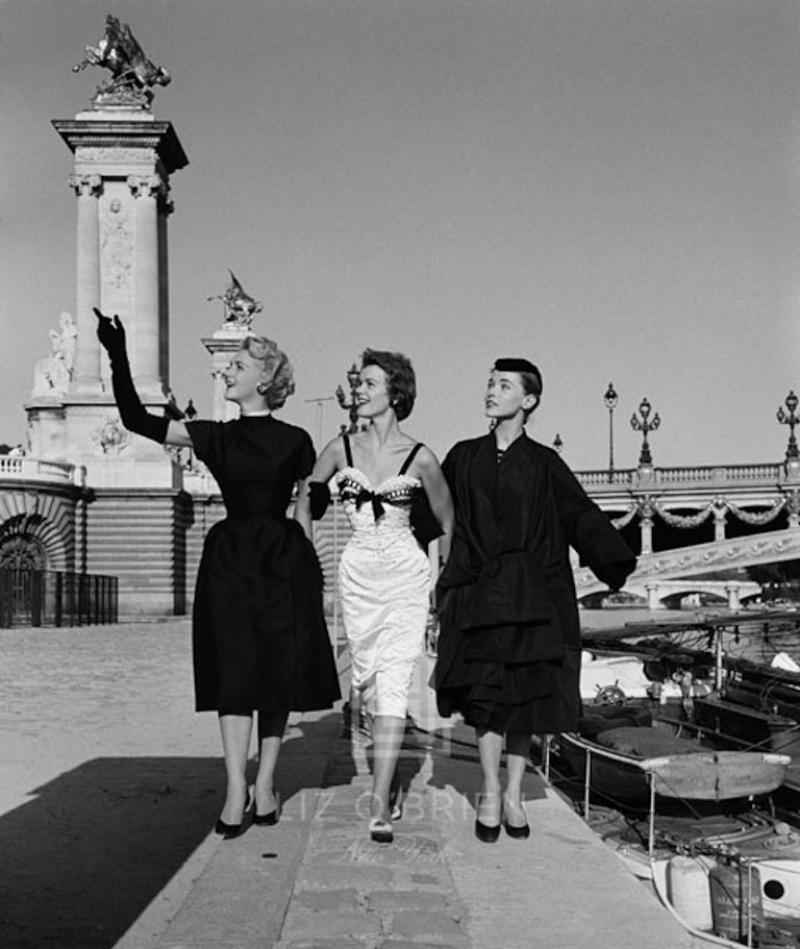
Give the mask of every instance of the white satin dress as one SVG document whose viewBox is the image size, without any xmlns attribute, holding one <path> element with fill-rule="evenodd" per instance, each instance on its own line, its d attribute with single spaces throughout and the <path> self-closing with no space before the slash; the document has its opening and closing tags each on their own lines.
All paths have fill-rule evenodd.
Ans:
<svg viewBox="0 0 800 949">
<path fill-rule="evenodd" d="M 350 464 L 336 475 L 340 497 L 353 532 L 340 558 L 339 577 L 345 632 L 351 654 L 352 686 L 360 692 L 362 705 L 372 715 L 406 717 L 409 691 L 415 664 L 422 651 L 428 611 L 431 573 L 428 558 L 418 545 L 409 525 L 410 512 L 414 494 L 423 489 L 420 479 L 404 474 L 414 454 L 407 459 L 400 473 L 389 478 L 377 488 L 372 488 L 365 474 Z M 348 462 L 352 461 L 347 444 Z"/>
</svg>

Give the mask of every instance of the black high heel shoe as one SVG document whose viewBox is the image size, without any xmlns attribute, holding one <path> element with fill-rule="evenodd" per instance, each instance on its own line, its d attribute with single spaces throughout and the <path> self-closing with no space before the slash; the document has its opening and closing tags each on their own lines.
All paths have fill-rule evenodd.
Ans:
<svg viewBox="0 0 800 949">
<path fill-rule="evenodd" d="M 276 808 L 266 814 L 262 814 L 254 813 L 253 820 L 253 824 L 262 826 L 267 825 L 269 826 L 278 824 L 279 816 L 279 810 Z"/>
<path fill-rule="evenodd" d="M 527 821 L 522 825 L 511 825 L 508 821 L 506 813 L 506 806 L 504 801 L 501 820 L 504 828 L 508 836 L 515 839 L 527 839 L 530 834 L 530 828 Z M 520 806 L 519 810 L 524 810 Z"/>
<path fill-rule="evenodd" d="M 259 814 L 256 807 L 254 806 L 253 824 L 261 826 L 272 826 L 278 824 L 280 813 L 279 800 L 278 795 L 274 795 L 276 799 L 277 805 L 273 810 L 265 814 Z M 253 799 L 255 806 L 255 796 Z"/>
<path fill-rule="evenodd" d="M 488 843 L 493 843 L 497 841 L 500 831 L 500 823 L 493 825 L 489 825 L 484 823 L 476 816 L 474 828 L 475 835 L 480 841 Z M 479 811 L 481 801 L 478 801 L 478 809 Z"/>
<path fill-rule="evenodd" d="M 500 825 L 489 825 L 483 824 L 480 820 L 476 819 L 474 827 L 476 837 L 482 842 L 493 843 L 497 841 L 500 831 Z"/>
<path fill-rule="evenodd" d="M 243 821 L 237 824 L 230 824 L 225 822 L 221 819 L 217 819 L 214 830 L 216 834 L 227 840 L 236 838 L 242 834 Z"/>
<path fill-rule="evenodd" d="M 508 836 L 517 839 L 527 839 L 530 834 L 530 828 L 527 823 L 521 826 L 515 826 L 511 825 L 506 821 L 504 820 L 503 825 Z"/>
<path fill-rule="evenodd" d="M 253 803 L 253 799 L 248 797 L 243 812 L 242 821 L 236 824 L 231 824 L 224 821 L 221 818 L 217 820 L 214 828 L 214 832 L 226 840 L 233 839 L 241 835 L 244 831 L 244 820 Z"/>
</svg>

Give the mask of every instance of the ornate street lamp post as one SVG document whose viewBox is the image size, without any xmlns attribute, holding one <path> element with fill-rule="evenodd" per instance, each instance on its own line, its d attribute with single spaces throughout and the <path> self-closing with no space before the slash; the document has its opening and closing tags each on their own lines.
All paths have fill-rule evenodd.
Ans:
<svg viewBox="0 0 800 949">
<path fill-rule="evenodd" d="M 191 397 L 188 401 L 186 406 L 183 411 L 182 415 L 187 421 L 191 422 L 197 417 L 198 413 L 193 404 Z M 187 469 L 193 469 L 193 451 L 190 446 L 187 451 Z"/>
<path fill-rule="evenodd" d="M 787 415 L 782 406 L 777 410 L 776 417 L 779 423 L 788 425 L 790 429 L 790 433 L 785 456 L 787 460 L 800 458 L 800 454 L 794 430 L 800 419 L 795 413 L 800 399 L 791 389 L 785 400 L 786 407 L 789 411 Z"/>
<path fill-rule="evenodd" d="M 609 482 L 613 481 L 614 460 L 613 441 L 613 414 L 618 402 L 619 397 L 614 387 L 612 382 L 610 382 L 604 396 L 604 403 L 609 413 L 609 461 L 608 478 Z"/>
<path fill-rule="evenodd" d="M 650 420 L 651 405 L 645 396 L 641 402 L 638 409 L 641 420 L 634 413 L 631 418 L 630 425 L 636 431 L 641 431 L 643 435 L 642 447 L 639 458 L 639 466 L 648 466 L 652 465 L 652 458 L 647 437 L 649 433 L 658 429 L 661 421 L 657 411 Z"/>
<path fill-rule="evenodd" d="M 359 382 L 360 372 L 354 362 L 347 374 L 350 396 L 349 403 L 347 400 L 343 389 L 340 384 L 337 388 L 335 394 L 341 408 L 349 413 L 349 427 L 343 424 L 340 427 L 342 434 L 353 434 L 359 431 L 360 428 L 357 411 L 358 405 L 355 395 Z"/>
</svg>

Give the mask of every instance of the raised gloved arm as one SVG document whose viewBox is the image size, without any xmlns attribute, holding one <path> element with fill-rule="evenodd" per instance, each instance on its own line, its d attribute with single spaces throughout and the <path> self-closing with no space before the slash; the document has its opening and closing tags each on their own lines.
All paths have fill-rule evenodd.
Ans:
<svg viewBox="0 0 800 949">
<path fill-rule="evenodd" d="M 125 330 L 118 316 L 114 316 L 113 320 L 100 312 L 98 308 L 93 308 L 98 319 L 97 334 L 99 340 L 108 354 L 110 360 L 112 388 L 122 423 L 126 429 L 162 444 L 166 441 L 169 422 L 167 418 L 153 415 L 145 409 L 136 391 L 133 381 L 126 349 Z"/>
</svg>

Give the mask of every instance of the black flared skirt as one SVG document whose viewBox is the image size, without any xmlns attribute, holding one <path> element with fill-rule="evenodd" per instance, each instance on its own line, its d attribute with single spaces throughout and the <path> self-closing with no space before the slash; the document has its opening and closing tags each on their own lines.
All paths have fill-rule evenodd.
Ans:
<svg viewBox="0 0 800 949">
<path fill-rule="evenodd" d="M 253 710 L 304 711 L 329 708 L 340 696 L 336 666 L 323 611 L 322 575 L 316 552 L 297 522 L 264 515 L 227 519 L 215 525 L 206 538 L 197 579 L 193 613 L 193 651 L 196 709 L 245 714 Z"/>
</svg>

